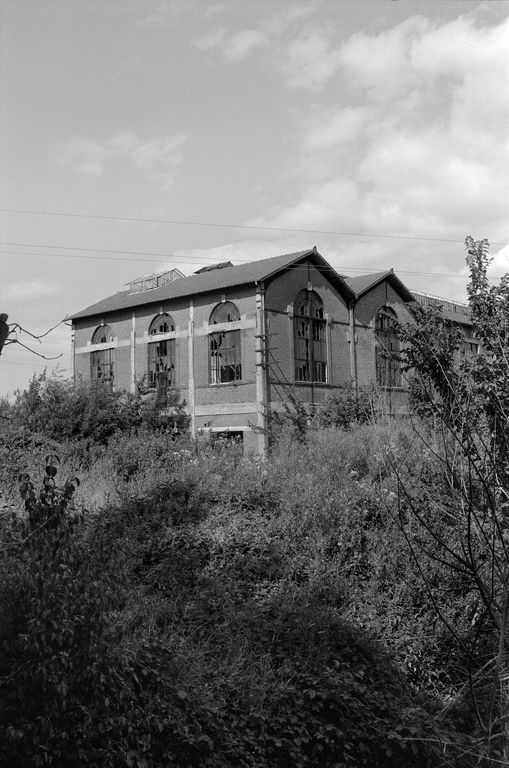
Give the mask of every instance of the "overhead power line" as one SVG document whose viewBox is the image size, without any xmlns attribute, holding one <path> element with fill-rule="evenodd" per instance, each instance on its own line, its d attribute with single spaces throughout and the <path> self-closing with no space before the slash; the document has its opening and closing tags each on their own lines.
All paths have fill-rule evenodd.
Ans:
<svg viewBox="0 0 509 768">
<path fill-rule="evenodd" d="M 167 219 L 114 216 L 95 214 L 82 214 L 70 212 L 4 208 L 0 208 L 0 212 L 33 215 L 40 215 L 60 217 L 81 218 L 112 221 L 120 221 L 140 223 L 149 223 L 204 227 L 280 232 L 328 235 L 350 237 L 361 237 L 423 241 L 430 242 L 464 243 L 464 239 L 453 239 L 408 235 L 343 231 L 311 229 L 228 223 L 212 222 L 178 219 Z M 504 245 L 504 243 L 492 243 L 492 245 Z"/>
<path fill-rule="evenodd" d="M 124 256 L 110 256 L 106 255 L 96 256 L 84 253 L 72 254 L 26 251 L 0 251 L 0 255 L 52 257 L 53 258 L 94 260 L 104 261 L 108 260 L 143 263 L 148 265 L 152 263 L 166 263 L 173 259 L 178 263 L 194 265 L 209 262 L 217 262 L 217 258 L 198 257 L 193 261 L 171 254 L 166 255 L 164 259 L 147 259 Z M 394 267 L 398 274 L 404 275 L 423 276 L 466 279 L 468 276 L 464 273 L 443 273 L 420 271 L 412 271 Z M 340 274 L 351 272 L 358 272 L 362 274 L 367 274 L 371 272 L 381 272 L 380 267 L 356 267 L 344 265 L 341 269 Z M 74 247 L 75 250 L 86 251 L 98 251 L 105 254 L 113 252 L 109 250 L 80 248 Z M 64 246 L 50 246 L 25 244 L 25 247 L 67 248 Z M 295 265 L 294 269 L 308 270 L 306 266 Z M 243 263 L 250 263 L 253 260 L 239 259 L 234 260 Z M 138 253 L 127 251 L 112 251 L 122 253 Z M 331 266 L 330 272 L 339 272 Z M 0 242 L 0 246 L 9 244 Z M 141 252 L 144 256 L 150 254 Z M 17 244 L 21 248 L 24 244 Z M 165 254 L 156 254 L 160 257 Z"/>
</svg>

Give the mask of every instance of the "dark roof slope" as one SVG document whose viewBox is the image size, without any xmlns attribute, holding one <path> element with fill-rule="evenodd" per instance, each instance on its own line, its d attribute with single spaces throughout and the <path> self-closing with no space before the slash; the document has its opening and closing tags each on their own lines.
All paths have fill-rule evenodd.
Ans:
<svg viewBox="0 0 509 768">
<path fill-rule="evenodd" d="M 67 319 L 78 319 L 157 302 L 244 285 L 268 279 L 279 272 L 306 258 L 310 258 L 327 276 L 329 280 L 350 300 L 355 295 L 343 278 L 327 263 L 315 248 L 293 253 L 215 270 L 180 278 L 161 287 L 134 294 L 127 291 L 121 291 L 94 304 L 72 315 Z"/>
<path fill-rule="evenodd" d="M 234 266 L 231 261 L 225 261 L 219 263 L 205 266 L 195 271 L 194 274 L 200 274 L 206 272 L 214 271 L 218 269 L 222 269 L 227 268 Z"/>
<path fill-rule="evenodd" d="M 365 293 L 373 288 L 378 284 L 386 280 L 401 296 L 407 302 L 414 301 L 414 296 L 396 275 L 392 269 L 376 273 L 371 273 L 355 277 L 345 277 L 345 280 L 355 293 L 357 299 Z"/>
</svg>

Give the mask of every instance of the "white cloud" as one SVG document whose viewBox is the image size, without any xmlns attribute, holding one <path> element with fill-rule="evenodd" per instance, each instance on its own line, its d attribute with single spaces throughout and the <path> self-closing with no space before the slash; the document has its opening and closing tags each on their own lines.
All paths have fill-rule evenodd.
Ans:
<svg viewBox="0 0 509 768">
<path fill-rule="evenodd" d="M 293 87 L 318 90 L 336 73 L 340 65 L 340 52 L 332 47 L 328 36 L 322 30 L 314 30 L 302 37 L 291 41 L 286 48 L 283 68 L 286 78 L 287 84 Z"/>
<path fill-rule="evenodd" d="M 145 171 L 149 172 L 150 178 L 162 180 L 164 188 L 168 188 L 172 186 L 174 182 L 174 173 L 175 169 L 182 161 L 182 156 L 180 148 L 186 139 L 185 134 L 181 134 L 165 139 L 161 139 L 139 144 L 131 150 L 130 155 L 136 166 Z"/>
<path fill-rule="evenodd" d="M 294 132 L 294 151 L 289 153 L 287 176 L 292 182 L 285 200 L 247 223 L 258 226 L 318 231 L 302 235 L 299 247 L 307 247 L 313 239 L 339 271 L 349 265 L 368 271 L 395 266 L 409 286 L 464 300 L 466 279 L 463 239 L 469 232 L 494 242 L 507 242 L 507 202 L 509 195 L 508 89 L 509 85 L 509 21 L 490 27 L 480 25 L 475 18 L 460 18 L 439 27 L 419 16 L 378 34 L 357 33 L 339 45 L 333 45 L 333 32 L 309 30 L 288 45 L 284 69 L 289 86 L 315 90 L 313 100 Z M 491 271 L 493 275 L 508 271 L 508 251 L 505 247 L 496 253 Z M 318 232 L 366 233 L 366 237 L 333 237 Z M 418 239 L 370 238 L 368 234 L 413 236 Z"/>
<path fill-rule="evenodd" d="M 202 51 L 218 49 L 224 58 L 232 62 L 236 62 L 246 58 L 257 48 L 259 48 L 267 44 L 268 40 L 265 34 L 261 31 L 257 29 L 246 29 L 232 34 L 228 33 L 223 26 L 218 25 L 207 31 L 193 41 L 194 46 Z"/>
<path fill-rule="evenodd" d="M 41 279 L 28 279 L 21 281 L 14 281 L 10 283 L 2 282 L 0 289 L 0 298 L 4 301 L 8 302 L 13 301 L 19 301 L 36 300 L 43 297 L 52 295 L 56 293 L 57 287 L 54 282 Z"/>
<path fill-rule="evenodd" d="M 488 275 L 497 278 L 503 275 L 509 274 L 509 243 L 503 247 L 498 249 L 492 247 L 493 259 L 488 270 Z"/>
<path fill-rule="evenodd" d="M 318 115 L 318 119 L 314 116 L 307 121 L 309 126 L 304 138 L 304 149 L 308 152 L 312 153 L 329 150 L 334 146 L 348 144 L 356 141 L 365 133 L 371 113 L 367 107 L 348 107 L 323 111 Z"/>
<path fill-rule="evenodd" d="M 124 132 L 116 135 L 104 143 L 95 142 L 81 137 L 74 137 L 63 146 L 57 156 L 57 160 L 62 166 L 67 167 L 84 176 L 101 176 L 107 163 L 116 157 L 125 160 L 146 173 L 150 179 L 161 181 L 165 189 L 170 188 L 174 182 L 175 169 L 182 161 L 182 146 L 186 140 L 185 133 L 149 141 L 143 141 L 132 132 Z"/>
<path fill-rule="evenodd" d="M 204 10 L 204 14 L 205 18 L 211 18 L 219 15 L 223 13 L 227 10 L 227 6 L 221 3 L 210 5 L 212 4 L 208 4 Z"/>
<path fill-rule="evenodd" d="M 263 33 L 255 29 L 247 29 L 239 32 L 233 35 L 224 42 L 223 47 L 223 53 L 230 61 L 239 61 L 249 55 L 255 49 L 268 43 L 267 39 Z"/>
<path fill-rule="evenodd" d="M 461 240 L 470 229 L 494 240 L 503 240 L 507 233 L 505 222 L 509 197 L 507 123 L 509 23 L 490 28 L 478 26 L 474 19 L 460 18 L 441 27 L 433 27 L 428 20 L 416 16 L 378 35 L 356 34 L 335 49 L 323 36 L 311 36 L 311 69 L 306 73 L 304 66 L 292 73 L 291 85 L 319 88 L 326 80 L 351 83 L 350 91 L 341 90 L 338 106 L 316 105 L 303 121 L 297 138 L 298 158 L 292 157 L 293 197 L 256 221 L 272 226 L 375 232 Z M 326 60 L 313 67 L 322 51 Z"/>
<path fill-rule="evenodd" d="M 102 146 L 92 141 L 79 137 L 75 137 L 70 140 L 61 148 L 57 159 L 60 164 L 66 166 L 72 166 L 79 173 L 85 176 L 101 176 L 103 171 L 103 155 L 104 151 Z"/>
<path fill-rule="evenodd" d="M 411 65 L 410 57 L 415 41 L 425 35 L 431 25 L 424 17 L 416 16 L 406 20 L 392 29 L 384 31 L 377 35 L 371 35 L 360 33 L 351 36 L 347 42 L 337 50 L 338 63 L 341 67 L 346 82 L 354 89 L 361 87 L 371 91 L 370 96 L 373 100 L 389 101 L 420 84 L 419 74 Z"/>
<path fill-rule="evenodd" d="M 309 2 L 275 11 L 262 17 L 259 23 L 254 27 L 233 32 L 222 25 L 218 25 L 208 30 L 193 40 L 194 46 L 202 51 L 216 51 L 229 62 L 235 62 L 245 59 L 255 51 L 271 44 L 277 56 L 280 56 L 280 41 L 300 24 L 304 22 L 316 12 L 321 4 L 321 0 L 310 0 Z M 226 9 L 224 5 L 208 7 L 205 18 L 213 17 Z"/>
<path fill-rule="evenodd" d="M 225 29 L 222 25 L 217 25 L 193 40 L 193 44 L 198 50 L 205 51 L 219 47 L 222 43 L 225 37 Z"/>
<path fill-rule="evenodd" d="M 188 11 L 191 5 L 191 0 L 173 0 L 170 2 L 163 0 L 144 18 L 137 22 L 136 26 L 142 29 L 152 30 L 167 27 L 183 14 Z"/>
</svg>

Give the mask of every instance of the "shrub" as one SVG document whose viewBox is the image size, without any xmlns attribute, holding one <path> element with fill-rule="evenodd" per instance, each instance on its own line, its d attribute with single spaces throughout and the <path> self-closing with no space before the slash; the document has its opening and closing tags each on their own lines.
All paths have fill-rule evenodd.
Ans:
<svg viewBox="0 0 509 768">
<path fill-rule="evenodd" d="M 173 390 L 167 407 L 163 413 L 156 405 L 154 396 L 116 392 L 101 383 L 69 382 L 43 373 L 33 377 L 25 391 L 16 393 L 16 399 L 12 409 L 14 423 L 29 431 L 42 434 L 54 440 L 87 440 L 104 445 L 116 431 L 128 432 L 143 425 L 152 430 L 171 430 L 179 434 L 187 431 L 189 420 L 177 389 Z"/>
<path fill-rule="evenodd" d="M 373 418 L 373 392 L 371 388 L 365 387 L 354 388 L 352 384 L 348 383 L 327 397 L 324 403 L 319 408 L 316 415 L 316 419 L 319 426 L 324 427 L 332 426 L 347 430 L 351 428 L 353 424 L 360 424 L 370 422 Z"/>
<path fill-rule="evenodd" d="M 387 456 L 397 460 L 424 511 L 430 485 L 449 503 L 453 490 L 439 484 L 431 450 L 425 455 L 412 441 L 408 426 L 363 424 L 346 432 L 333 427 L 309 431 L 305 441 L 275 445 L 269 462 L 245 456 L 227 446 L 182 448 L 167 432 L 143 430 L 115 434 L 93 462 L 79 490 L 83 502 L 97 485 L 121 488 L 119 503 L 78 515 L 64 507 L 52 518 L 51 509 L 62 501 L 57 488 L 42 501 L 56 526 L 43 525 L 35 536 L 19 517 L 0 517 L 0 687 L 0 765 L 162 768 L 167 765 L 206 768 L 260 768 L 378 766 L 439 766 L 446 760 L 455 768 L 470 764 L 457 756 L 456 745 L 472 746 L 460 731 L 472 730 L 471 711 L 456 704 L 441 715 L 446 694 L 456 693 L 464 656 L 434 624 L 434 602 L 449 620 L 456 621 L 468 643 L 475 634 L 475 606 L 467 584 L 460 583 L 431 561 L 420 565 L 433 589 L 432 599 L 423 587 L 417 565 L 404 551 L 400 519 L 409 521 Z M 420 532 L 419 543 L 426 548 L 431 542 Z"/>
</svg>

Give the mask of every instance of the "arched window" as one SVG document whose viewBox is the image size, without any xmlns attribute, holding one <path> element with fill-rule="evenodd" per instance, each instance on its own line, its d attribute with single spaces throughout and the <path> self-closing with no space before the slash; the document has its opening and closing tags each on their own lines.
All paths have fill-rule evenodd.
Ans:
<svg viewBox="0 0 509 768">
<path fill-rule="evenodd" d="M 323 303 L 318 294 L 312 291 L 304 290 L 298 294 L 294 304 L 294 349 L 295 381 L 326 383 L 327 379 L 327 361 L 326 322 L 324 315 Z"/>
<path fill-rule="evenodd" d="M 92 336 L 92 344 L 107 343 L 113 341 L 113 335 L 110 326 L 106 325 L 100 325 L 94 332 Z"/>
<path fill-rule="evenodd" d="M 175 385 L 175 339 L 164 339 L 156 338 L 148 344 L 148 383 L 151 388 L 156 388 L 158 405 L 166 405 L 168 387 Z M 159 313 L 152 321 L 149 328 L 149 336 L 157 336 L 175 331 L 175 325 L 171 316 L 166 313 Z"/>
<path fill-rule="evenodd" d="M 376 354 L 376 376 L 377 384 L 386 387 L 395 387 L 400 386 L 401 377 L 400 366 L 400 345 L 396 327 L 397 317 L 394 311 L 388 307 L 383 307 L 378 311 L 375 322 Z"/>
<path fill-rule="evenodd" d="M 92 351 L 91 356 L 91 380 L 94 381 L 107 383 L 111 386 L 113 385 L 114 371 L 113 352 L 113 335 L 110 326 L 106 325 L 100 325 L 94 332 L 92 336 L 92 344 L 104 344 L 111 343 L 112 345 L 108 348 Z"/>
<path fill-rule="evenodd" d="M 209 383 L 214 384 L 233 382 L 241 380 L 242 376 L 241 355 L 241 330 L 225 330 L 209 333 Z M 232 323 L 240 320 L 240 314 L 236 305 L 231 302 L 223 302 L 215 307 L 210 316 L 209 325 Z"/>
<path fill-rule="evenodd" d="M 174 322 L 172 318 L 169 314 L 165 313 L 160 313 L 153 319 L 150 325 L 149 330 L 149 334 L 151 335 L 171 332 L 175 330 Z"/>
</svg>

